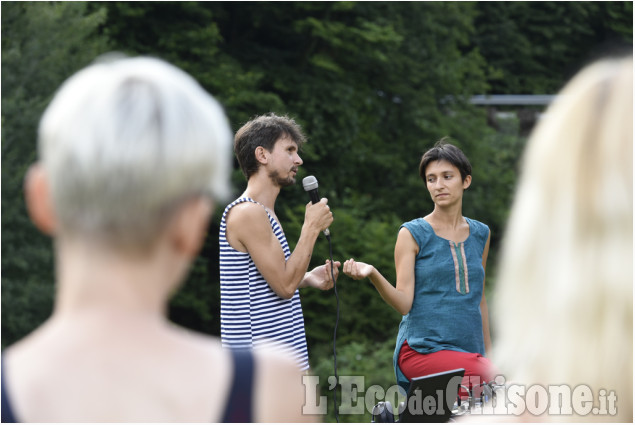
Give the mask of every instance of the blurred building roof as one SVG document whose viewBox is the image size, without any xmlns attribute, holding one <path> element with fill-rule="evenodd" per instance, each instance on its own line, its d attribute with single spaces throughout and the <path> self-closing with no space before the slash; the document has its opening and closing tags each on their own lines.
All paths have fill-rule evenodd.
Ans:
<svg viewBox="0 0 635 425">
<path fill-rule="evenodd" d="M 471 97 L 470 103 L 477 105 L 547 105 L 555 99 L 556 95 L 517 95 L 513 94 L 511 95 L 476 95 Z"/>
</svg>

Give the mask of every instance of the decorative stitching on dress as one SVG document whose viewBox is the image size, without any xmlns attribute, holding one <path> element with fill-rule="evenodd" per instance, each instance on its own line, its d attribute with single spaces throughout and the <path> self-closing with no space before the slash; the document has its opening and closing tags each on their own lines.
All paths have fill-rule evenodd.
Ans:
<svg viewBox="0 0 635 425">
<path fill-rule="evenodd" d="M 456 287 L 457 292 L 464 294 L 469 293 L 468 270 L 467 267 L 467 261 L 464 248 L 464 242 L 457 244 L 451 241 L 449 241 L 450 248 L 454 264 Z"/>
<path fill-rule="evenodd" d="M 470 289 L 469 288 L 468 269 L 467 262 L 467 257 L 464 250 L 465 244 L 463 241 L 461 244 L 460 242 L 461 251 L 463 262 L 464 278 L 465 290 L 465 294 L 469 293 Z"/>
</svg>

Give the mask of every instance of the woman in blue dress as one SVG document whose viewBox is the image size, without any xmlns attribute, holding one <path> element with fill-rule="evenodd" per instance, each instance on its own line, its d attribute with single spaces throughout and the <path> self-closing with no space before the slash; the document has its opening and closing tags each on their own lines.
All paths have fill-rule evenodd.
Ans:
<svg viewBox="0 0 635 425">
<path fill-rule="evenodd" d="M 372 265 L 350 259 L 344 263 L 343 272 L 355 280 L 368 277 L 384 300 L 402 315 L 393 361 L 398 383 L 406 390 L 412 378 L 459 368 L 465 369 L 464 383 L 480 383 L 491 380 L 490 363 L 485 354 L 489 351 L 490 339 L 487 304 L 484 291 L 485 267 L 489 249 L 490 233 L 487 225 L 462 215 L 463 194 L 472 182 L 470 162 L 461 150 L 443 139 L 423 155 L 418 172 L 426 185 L 434 204 L 434 210 L 426 216 L 404 223 L 399 231 L 395 248 L 396 282 L 395 287 Z"/>
</svg>

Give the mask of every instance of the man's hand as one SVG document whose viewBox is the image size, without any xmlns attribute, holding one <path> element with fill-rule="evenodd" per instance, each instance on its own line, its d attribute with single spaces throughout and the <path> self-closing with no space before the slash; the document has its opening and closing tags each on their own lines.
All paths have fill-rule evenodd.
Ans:
<svg viewBox="0 0 635 425">
<path fill-rule="evenodd" d="M 314 204 L 309 202 L 306 206 L 304 226 L 305 226 L 319 233 L 328 228 L 333 223 L 333 215 L 327 203 L 329 201 L 325 198 L 322 198 L 318 203 Z"/>
<path fill-rule="evenodd" d="M 334 285 L 331 274 L 331 264 L 330 260 L 326 260 L 325 265 L 319 266 L 306 274 L 301 286 L 304 287 L 308 286 L 322 290 L 330 290 Z M 336 280 L 337 280 L 341 263 L 335 260 L 334 265 L 333 274 Z"/>
</svg>

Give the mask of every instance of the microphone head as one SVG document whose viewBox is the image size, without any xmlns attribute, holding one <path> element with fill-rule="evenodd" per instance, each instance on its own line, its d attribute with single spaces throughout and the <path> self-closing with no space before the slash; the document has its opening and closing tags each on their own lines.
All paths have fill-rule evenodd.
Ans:
<svg viewBox="0 0 635 425">
<path fill-rule="evenodd" d="M 313 175 L 303 178 L 302 182 L 304 190 L 307 191 L 307 192 L 318 188 L 318 182 L 317 180 Z"/>
</svg>

